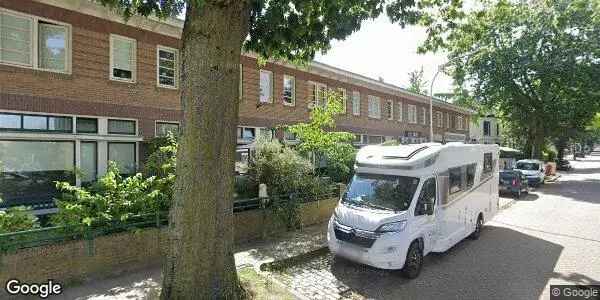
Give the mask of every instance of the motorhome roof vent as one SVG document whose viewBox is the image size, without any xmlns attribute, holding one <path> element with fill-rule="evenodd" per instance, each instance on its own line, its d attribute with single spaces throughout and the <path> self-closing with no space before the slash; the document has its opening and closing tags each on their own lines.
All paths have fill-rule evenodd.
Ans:
<svg viewBox="0 0 600 300">
<path fill-rule="evenodd" d="M 409 145 L 405 146 L 395 147 L 395 149 L 388 151 L 385 152 L 382 156 L 383 159 L 401 159 L 408 160 L 418 153 L 428 148 L 428 146 L 418 145 Z"/>
</svg>

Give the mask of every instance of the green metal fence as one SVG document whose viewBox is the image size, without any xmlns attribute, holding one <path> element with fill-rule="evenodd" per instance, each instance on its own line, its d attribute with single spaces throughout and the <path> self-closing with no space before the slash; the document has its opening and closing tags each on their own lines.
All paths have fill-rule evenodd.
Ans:
<svg viewBox="0 0 600 300">
<path fill-rule="evenodd" d="M 91 226 L 59 226 L 42 228 L 4 234 L 0 234 L 0 253 L 12 251 L 19 249 L 29 248 L 52 244 L 72 240 L 85 240 L 92 241 L 95 237 L 126 231 L 145 228 L 159 228 L 168 225 L 168 211 L 159 211 L 155 213 L 132 216 L 125 221 L 118 221 L 95 224 Z M 267 208 L 275 203 L 292 200 L 304 203 L 333 198 L 339 196 L 339 190 L 337 186 L 333 186 L 322 194 L 316 195 L 305 193 L 299 193 L 284 195 L 274 195 L 268 198 L 235 199 L 234 204 L 234 212 L 238 212 L 256 209 Z"/>
</svg>

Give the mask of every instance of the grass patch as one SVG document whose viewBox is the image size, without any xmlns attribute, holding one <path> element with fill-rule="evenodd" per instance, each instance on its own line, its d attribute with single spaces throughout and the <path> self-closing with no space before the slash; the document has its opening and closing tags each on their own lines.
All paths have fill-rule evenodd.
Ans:
<svg viewBox="0 0 600 300">
<path fill-rule="evenodd" d="M 270 279 L 259 274 L 251 267 L 246 267 L 238 270 L 238 274 L 241 284 L 248 294 L 248 299 L 263 300 L 292 300 L 297 299 L 291 293 Z"/>
</svg>

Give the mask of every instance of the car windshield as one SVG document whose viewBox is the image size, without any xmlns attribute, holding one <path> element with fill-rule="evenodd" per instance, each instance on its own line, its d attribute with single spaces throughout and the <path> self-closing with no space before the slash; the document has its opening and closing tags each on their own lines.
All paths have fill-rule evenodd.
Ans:
<svg viewBox="0 0 600 300">
<path fill-rule="evenodd" d="M 516 169 L 523 170 L 539 170 L 539 164 L 535 163 L 520 162 L 516 164 Z"/>
<path fill-rule="evenodd" d="M 413 177 L 399 176 L 368 174 L 355 174 L 349 185 L 348 191 L 343 195 L 342 202 L 347 204 L 384 210 L 403 211 L 408 209 L 419 183 L 419 179 Z"/>
<path fill-rule="evenodd" d="M 516 173 L 510 172 L 501 172 L 500 174 L 500 178 L 503 179 L 512 179 L 516 177 Z"/>
</svg>

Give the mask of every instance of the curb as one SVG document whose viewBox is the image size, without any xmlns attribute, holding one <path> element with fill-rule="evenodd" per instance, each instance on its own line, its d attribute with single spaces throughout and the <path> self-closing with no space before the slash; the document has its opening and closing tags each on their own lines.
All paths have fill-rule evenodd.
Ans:
<svg viewBox="0 0 600 300">
<path fill-rule="evenodd" d="M 266 263 L 262 263 L 259 267 L 260 271 L 276 271 L 281 270 L 285 268 L 293 266 L 305 260 L 319 256 L 320 256 L 329 252 L 328 246 L 324 245 L 319 248 L 287 258 L 282 259 L 271 262 Z"/>
</svg>

